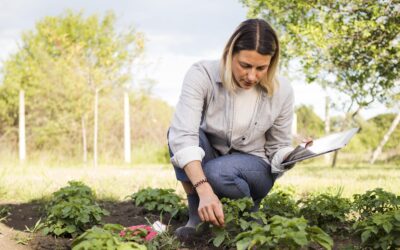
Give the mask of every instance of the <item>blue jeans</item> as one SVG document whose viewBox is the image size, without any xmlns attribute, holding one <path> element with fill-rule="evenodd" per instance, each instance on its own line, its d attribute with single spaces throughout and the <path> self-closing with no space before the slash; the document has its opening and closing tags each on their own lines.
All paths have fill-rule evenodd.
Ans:
<svg viewBox="0 0 400 250">
<path fill-rule="evenodd" d="M 205 152 L 205 156 L 202 161 L 203 170 L 216 195 L 220 198 L 225 197 L 235 199 L 247 197 L 251 197 L 256 205 L 266 196 L 273 186 L 276 176 L 271 173 L 271 166 L 261 158 L 257 156 L 247 154 L 240 152 L 232 152 L 226 155 L 220 155 L 210 144 L 205 133 L 200 129 L 199 136 L 200 146 Z M 183 169 L 174 166 L 176 177 L 179 181 L 186 182 L 191 182 Z M 170 157 L 174 156 L 173 155 L 170 149 Z"/>
</svg>

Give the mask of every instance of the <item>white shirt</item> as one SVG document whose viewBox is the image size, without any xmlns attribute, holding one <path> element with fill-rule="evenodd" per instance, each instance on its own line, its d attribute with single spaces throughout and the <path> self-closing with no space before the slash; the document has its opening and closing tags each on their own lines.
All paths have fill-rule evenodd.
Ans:
<svg viewBox="0 0 400 250">
<path fill-rule="evenodd" d="M 259 90 L 255 86 L 250 89 L 237 88 L 235 91 L 234 110 L 234 117 L 232 135 L 232 139 L 234 140 L 242 136 L 243 136 L 244 132 L 249 129 L 251 120 L 255 111 L 257 100 L 259 96 Z"/>
</svg>

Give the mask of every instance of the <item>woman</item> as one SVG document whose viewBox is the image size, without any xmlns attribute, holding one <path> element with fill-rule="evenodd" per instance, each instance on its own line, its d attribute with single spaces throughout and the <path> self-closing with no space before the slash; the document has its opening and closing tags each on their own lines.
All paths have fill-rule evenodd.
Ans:
<svg viewBox="0 0 400 250">
<path fill-rule="evenodd" d="M 224 217 L 220 197 L 233 198 L 252 197 L 256 205 L 265 197 L 272 187 L 277 176 L 283 173 L 280 164 L 293 149 L 291 145 L 291 131 L 293 115 L 294 95 L 293 90 L 289 84 L 276 78 L 279 59 L 279 43 L 275 32 L 268 23 L 260 19 L 249 19 L 240 24 L 229 40 L 225 47 L 221 61 L 204 61 L 194 64 L 187 73 L 184 80 L 180 98 L 168 135 L 171 158 L 177 177 L 188 196 L 189 220 L 185 226 L 178 229 L 175 233 L 179 236 L 193 233 L 196 225 L 202 221 L 210 222 L 218 226 L 224 226 Z"/>
</svg>

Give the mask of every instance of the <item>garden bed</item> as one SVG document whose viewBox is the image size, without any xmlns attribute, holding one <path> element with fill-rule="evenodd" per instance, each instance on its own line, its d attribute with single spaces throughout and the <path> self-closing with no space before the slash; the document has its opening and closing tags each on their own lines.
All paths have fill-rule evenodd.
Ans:
<svg viewBox="0 0 400 250">
<path fill-rule="evenodd" d="M 1 232 L 3 235 L 5 228 L 13 229 L 12 236 L 8 237 L 8 246 L 13 250 L 19 245 L 23 249 L 55 250 L 71 249 L 72 239 L 47 235 L 45 236 L 40 233 L 31 234 L 26 231 L 26 227 L 33 228 L 38 220 L 45 217 L 44 208 L 44 203 L 36 202 L 21 204 L 0 204 L 9 207 L 9 214 L 6 220 L 1 223 L 5 226 Z M 119 224 L 126 227 L 134 225 L 146 224 L 160 220 L 160 215 L 154 213 L 146 212 L 143 208 L 134 206 L 131 201 L 121 202 L 100 201 L 99 205 L 110 212 L 110 215 L 106 216 L 101 220 L 105 223 Z M 206 234 L 190 242 L 183 243 L 182 247 L 192 249 L 217 249 L 208 243 L 209 235 Z M 172 232 L 178 227 L 185 224 L 184 220 L 170 219 L 170 215 L 162 215 L 162 222 L 167 225 L 169 224 L 168 230 Z M 25 242 L 17 243 L 16 234 L 20 240 Z M 5 245 L 1 245 L 3 250 L 8 250 Z M 0 237 L 0 241 L 6 245 L 5 241 Z"/>
</svg>

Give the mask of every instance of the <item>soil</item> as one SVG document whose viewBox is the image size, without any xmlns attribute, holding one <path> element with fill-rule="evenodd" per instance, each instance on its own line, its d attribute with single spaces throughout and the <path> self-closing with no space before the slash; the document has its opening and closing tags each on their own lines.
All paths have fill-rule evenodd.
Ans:
<svg viewBox="0 0 400 250">
<path fill-rule="evenodd" d="M 40 218 L 44 218 L 44 208 L 43 203 L 36 202 L 21 204 L 1 204 L 9 207 L 10 211 L 5 221 L 0 222 L 0 249 L 3 250 L 62 250 L 71 249 L 72 239 L 59 237 L 57 238 L 50 236 L 44 236 L 39 233 L 32 234 L 25 232 L 27 228 L 33 228 L 35 224 Z M 187 218 L 171 219 L 169 216 L 146 212 L 143 208 L 134 206 L 131 202 L 99 202 L 99 205 L 109 211 L 111 215 L 103 217 L 102 222 L 107 223 L 120 224 L 126 227 L 134 225 L 153 223 L 158 220 L 167 225 L 169 232 L 174 232 L 175 229 L 185 224 Z M 181 242 L 181 249 L 207 250 L 218 249 L 208 243 L 211 236 L 208 231 L 195 238 Z M 346 239 L 346 236 L 339 237 L 335 235 L 334 239 L 335 245 L 333 249 L 342 249 L 355 243 L 360 243 L 353 239 Z M 314 249 L 322 249 L 315 245 Z"/>
<path fill-rule="evenodd" d="M 0 250 L 60 250 L 71 249 L 72 239 L 64 238 L 60 237 L 56 238 L 51 236 L 44 236 L 39 233 L 31 234 L 26 232 L 26 228 L 33 228 L 36 222 L 41 218 L 45 218 L 44 208 L 43 204 L 39 202 L 33 202 L 21 204 L 1 204 L 9 207 L 10 211 L 5 221 L 0 222 Z M 177 228 L 185 224 L 186 218 L 176 219 L 171 219 L 170 216 L 151 213 L 147 212 L 143 208 L 134 206 L 131 202 L 99 202 L 99 205 L 110 212 L 110 215 L 103 217 L 102 222 L 107 223 L 120 224 L 127 227 L 128 226 L 153 223 L 158 220 L 168 226 L 168 231 L 173 232 Z M 210 233 L 205 233 L 189 241 L 182 242 L 182 249 L 193 249 L 197 250 L 218 249 L 208 244 L 210 237 Z M 19 244 L 17 239 L 21 239 Z"/>
</svg>

